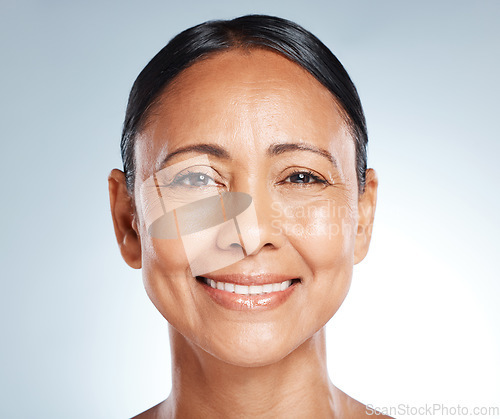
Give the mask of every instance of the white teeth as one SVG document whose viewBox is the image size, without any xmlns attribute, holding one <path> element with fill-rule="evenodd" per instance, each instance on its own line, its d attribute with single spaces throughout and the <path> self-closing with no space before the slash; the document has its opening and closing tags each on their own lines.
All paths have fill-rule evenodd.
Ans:
<svg viewBox="0 0 500 419">
<path fill-rule="evenodd" d="M 287 280 L 287 281 L 282 282 L 280 286 L 281 290 L 282 291 L 283 291 L 288 288 L 291 284 L 291 280 Z"/>
<path fill-rule="evenodd" d="M 273 291 L 273 284 L 266 284 L 262 286 L 262 292 L 265 293 L 269 293 Z"/>
<path fill-rule="evenodd" d="M 253 285 L 249 286 L 249 294 L 254 295 L 258 294 L 262 294 L 263 290 L 263 287 L 261 286 L 256 285 Z"/>
<path fill-rule="evenodd" d="M 260 295 L 275 292 L 283 291 L 292 285 L 292 280 L 287 280 L 280 283 L 276 283 L 259 285 L 252 285 L 248 286 L 235 284 L 231 283 L 217 282 L 212 279 L 207 278 L 203 278 L 203 280 L 206 284 L 215 289 L 222 290 L 233 293 L 243 295 Z"/>
<path fill-rule="evenodd" d="M 235 288 L 234 292 L 237 294 L 247 295 L 249 292 L 249 288 L 248 286 L 238 285 L 235 284 Z"/>
</svg>

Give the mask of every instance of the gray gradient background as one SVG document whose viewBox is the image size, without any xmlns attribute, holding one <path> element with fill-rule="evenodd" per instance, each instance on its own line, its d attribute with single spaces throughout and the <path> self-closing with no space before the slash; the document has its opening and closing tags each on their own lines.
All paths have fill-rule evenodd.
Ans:
<svg viewBox="0 0 500 419">
<path fill-rule="evenodd" d="M 365 108 L 370 134 L 369 165 L 377 169 L 380 177 L 379 203 L 372 247 L 366 260 L 356 268 L 350 295 L 328 328 L 330 374 L 333 382 L 353 397 L 380 407 L 405 403 L 416 406 L 426 403 L 500 406 L 500 325 L 498 260 L 500 229 L 498 108 L 500 63 L 498 52 L 500 7 L 499 1 L 323 1 L 189 2 L 5 1 L 0 2 L 1 87 L 0 102 L 1 132 L 1 311 L 0 418 L 122 418 L 132 416 L 161 401 L 170 391 L 170 372 L 167 324 L 146 296 L 139 273 L 123 263 L 116 245 L 108 205 L 107 176 L 112 167 L 120 167 L 119 142 L 126 101 L 132 82 L 149 59 L 176 33 L 202 21 L 251 13 L 275 14 L 297 21 L 322 39 L 342 61 L 357 86 Z"/>
</svg>

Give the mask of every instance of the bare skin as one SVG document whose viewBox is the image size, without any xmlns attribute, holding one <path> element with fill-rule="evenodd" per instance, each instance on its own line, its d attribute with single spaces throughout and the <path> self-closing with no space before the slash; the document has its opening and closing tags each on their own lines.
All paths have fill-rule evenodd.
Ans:
<svg viewBox="0 0 500 419">
<path fill-rule="evenodd" d="M 190 391 L 176 395 L 173 390 L 169 398 L 135 417 L 140 419 L 175 418 L 196 418 L 201 416 L 209 418 L 359 418 L 368 417 L 365 405 L 351 398 L 332 384 L 326 372 L 324 345 L 324 329 L 288 357 L 284 363 L 289 365 L 278 365 L 250 369 L 243 369 L 225 364 L 218 368 L 210 362 L 215 371 L 207 370 L 199 365 L 204 361 L 197 358 L 183 360 L 174 364 L 186 366 L 190 369 L 190 373 L 181 368 L 175 375 L 172 381 L 180 383 L 179 387 Z M 198 377 L 201 371 L 206 371 L 206 380 L 197 378 L 193 381 L 186 382 L 188 377 Z M 323 346 L 321 354 L 306 353 L 317 351 L 319 346 Z M 217 390 L 214 392 L 209 391 L 214 385 Z M 194 393 L 202 396 L 191 398 Z M 243 393 L 246 397 L 234 397 Z M 380 414 L 379 418 L 389 418 Z M 283 390 L 277 395 L 277 389 Z M 308 362 L 318 362 L 312 365 Z"/>
<path fill-rule="evenodd" d="M 324 326 L 339 308 L 349 289 L 353 265 L 360 262 L 368 251 L 376 202 L 377 178 L 373 170 L 368 170 L 365 193 L 359 195 L 356 178 L 354 145 L 339 108 L 329 92 L 304 70 L 277 54 L 261 50 L 246 51 L 233 50 L 196 63 L 184 71 L 167 90 L 152 113 L 136 145 L 136 179 L 134 197 L 128 196 L 123 173 L 115 168 L 109 176 L 110 201 L 117 239 L 125 261 L 134 268 L 142 268 L 146 290 L 151 300 L 169 323 L 173 372 L 171 394 L 166 400 L 137 416 L 141 418 L 232 418 L 237 417 L 302 418 L 354 418 L 368 416 L 364 405 L 346 395 L 332 384 L 327 374 Z M 184 148 L 202 144 L 216 146 L 227 156 L 210 155 L 211 167 L 199 169 L 214 182 L 203 186 L 249 193 L 252 197 L 257 211 L 260 242 L 256 250 L 241 261 L 207 275 L 236 275 L 249 283 L 260 275 L 286 275 L 297 279 L 292 292 L 283 302 L 260 309 L 235 310 L 214 300 L 203 284 L 191 275 L 181 240 L 157 240 L 148 235 L 138 191 L 145 180 L 161 168 L 165 157 Z M 190 150 L 172 157 L 172 164 L 180 163 L 205 151 Z M 334 210 L 320 215 L 306 211 L 332 202 Z M 270 152 L 276 145 L 289 147 L 282 154 Z M 194 187 L 186 182 L 174 189 Z M 230 243 L 224 250 L 231 251 L 236 247 Z"/>
</svg>

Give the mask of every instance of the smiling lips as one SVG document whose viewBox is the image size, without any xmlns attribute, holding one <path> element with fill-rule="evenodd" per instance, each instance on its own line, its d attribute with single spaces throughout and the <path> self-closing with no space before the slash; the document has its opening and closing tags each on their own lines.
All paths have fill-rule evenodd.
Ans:
<svg viewBox="0 0 500 419">
<path fill-rule="evenodd" d="M 268 274 L 248 276 L 237 274 L 235 275 L 212 275 L 209 277 L 197 276 L 196 278 L 211 297 L 218 303 L 230 309 L 267 308 L 272 308 L 284 302 L 295 288 L 295 284 L 299 283 L 301 279 L 283 275 L 272 275 Z"/>
<path fill-rule="evenodd" d="M 222 290 L 237 294 L 244 295 L 256 295 L 267 294 L 272 292 L 283 291 L 292 285 L 292 280 L 286 280 L 280 283 L 272 283 L 261 285 L 242 285 L 226 282 L 218 282 L 208 278 L 202 277 L 203 281 L 208 285 L 219 290 Z"/>
</svg>

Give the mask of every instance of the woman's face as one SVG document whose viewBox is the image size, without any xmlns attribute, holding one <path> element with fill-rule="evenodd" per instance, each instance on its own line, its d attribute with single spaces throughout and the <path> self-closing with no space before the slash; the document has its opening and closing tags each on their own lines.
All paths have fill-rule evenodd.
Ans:
<svg viewBox="0 0 500 419">
<path fill-rule="evenodd" d="M 236 365 L 253 366 L 270 364 L 284 357 L 321 329 L 337 310 L 347 294 L 351 279 L 353 265 L 363 258 L 367 249 L 366 228 L 371 226 L 371 219 L 363 224 L 364 237 L 359 239 L 358 189 L 356 176 L 354 143 L 336 104 L 328 90 L 302 68 L 277 54 L 263 50 L 242 51 L 234 50 L 216 55 L 188 67 L 168 88 L 150 114 L 146 125 L 136 143 L 135 219 L 134 228 L 139 236 L 144 282 L 148 295 L 157 308 L 175 329 L 193 344 L 222 360 Z M 160 188 L 166 202 L 191 202 L 225 192 L 242 192 L 251 199 L 257 222 L 242 223 L 235 231 L 234 223 L 209 234 L 206 239 L 190 241 L 185 238 L 155 238 L 148 232 L 147 199 L 141 193 L 141 186 L 156 173 L 167 173 Z M 230 258 L 214 272 L 204 272 L 198 268 L 193 277 L 192 252 L 204 253 L 212 260 L 242 253 L 241 243 L 231 233 L 254 238 L 254 247 L 240 257 Z M 205 283 L 214 280 L 215 289 Z M 213 245 L 217 248 L 212 254 L 208 248 Z M 265 287 L 246 289 L 248 285 Z M 244 295 L 255 291 L 258 295 Z"/>
</svg>

